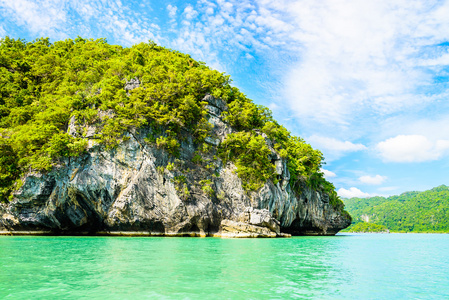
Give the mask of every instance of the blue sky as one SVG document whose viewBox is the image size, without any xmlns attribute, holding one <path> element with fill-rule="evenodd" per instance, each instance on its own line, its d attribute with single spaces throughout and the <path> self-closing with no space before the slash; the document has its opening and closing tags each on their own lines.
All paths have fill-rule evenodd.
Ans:
<svg viewBox="0 0 449 300">
<path fill-rule="evenodd" d="M 323 171 L 342 197 L 398 194 L 410 190 L 425 190 L 441 184 L 449 184 L 449 16 L 449 1 L 332 0 L 314 1 L 291 0 L 227 1 L 209 0 L 187 1 L 162 1 L 22 0 L 0 0 L 0 35 L 31 40 L 40 37 L 50 37 L 51 41 L 81 36 L 87 38 L 106 38 L 109 43 L 127 46 L 151 39 L 161 45 L 184 52 L 218 70 L 230 74 L 234 84 L 257 103 L 271 108 L 276 119 L 294 134 L 300 136 L 324 153 L 326 160 Z"/>
</svg>

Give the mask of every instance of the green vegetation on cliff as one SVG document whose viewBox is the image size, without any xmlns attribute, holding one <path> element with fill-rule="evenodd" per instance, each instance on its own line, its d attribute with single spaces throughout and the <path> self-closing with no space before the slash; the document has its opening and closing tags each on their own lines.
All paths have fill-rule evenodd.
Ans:
<svg viewBox="0 0 449 300">
<path fill-rule="evenodd" d="M 445 232 L 449 233 L 449 187 L 443 185 L 423 192 L 407 192 L 397 196 L 383 197 L 359 198 L 353 198 L 344 200 L 347 211 L 353 216 L 353 224 L 344 231 L 356 231 L 360 232 L 369 227 L 371 231 L 375 231 L 376 228 L 371 228 L 368 224 L 376 224 L 387 228 L 392 232 Z M 377 228 L 382 232 L 381 228 Z"/>
<path fill-rule="evenodd" d="M 80 38 L 50 43 L 47 37 L 30 42 L 6 37 L 0 41 L 0 201 L 6 201 L 13 190 L 20 186 L 20 176 L 31 170 L 48 171 L 66 157 L 78 156 L 86 150 L 88 142 L 86 132 L 68 133 L 69 122 L 73 116 L 79 124 L 94 125 L 99 129 L 93 137 L 98 144 L 109 150 L 130 137 L 135 130 L 145 126 L 151 127 L 153 133 L 145 140 L 177 157 L 186 132 L 194 138 L 200 150 L 194 159 L 201 160 L 200 153 L 210 149 L 205 142 L 210 133 L 206 103 L 201 100 L 208 94 L 225 101 L 228 107 L 224 119 L 237 131 L 228 136 L 218 149 L 218 156 L 225 161 L 233 161 L 247 191 L 257 190 L 269 179 L 277 182 L 274 163 L 269 158 L 270 150 L 262 134 L 266 134 L 282 158 L 286 158 L 291 177 L 291 186 L 300 193 L 300 181 L 330 194 L 331 203 L 337 208 L 343 210 L 343 204 L 336 195 L 334 186 L 325 180 L 320 172 L 323 155 L 298 137 L 293 136 L 273 119 L 269 109 L 255 104 L 236 88 L 231 86 L 229 77 L 194 60 L 188 55 L 159 46 L 152 42 L 138 44 L 129 48 L 108 44 L 104 39 L 90 40 Z"/>
</svg>

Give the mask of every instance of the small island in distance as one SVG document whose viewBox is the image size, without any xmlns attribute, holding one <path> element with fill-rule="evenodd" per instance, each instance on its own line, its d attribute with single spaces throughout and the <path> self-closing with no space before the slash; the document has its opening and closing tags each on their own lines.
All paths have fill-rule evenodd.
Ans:
<svg viewBox="0 0 449 300">
<path fill-rule="evenodd" d="M 406 192 L 396 196 L 391 196 L 387 198 L 383 197 L 357 198 L 343 199 L 347 211 L 352 215 L 353 219 L 351 226 L 344 230 L 344 232 L 373 232 L 386 233 L 390 232 L 407 233 L 449 233 L 449 187 L 445 185 L 441 185 L 432 189 L 421 192 L 414 191 Z"/>
</svg>

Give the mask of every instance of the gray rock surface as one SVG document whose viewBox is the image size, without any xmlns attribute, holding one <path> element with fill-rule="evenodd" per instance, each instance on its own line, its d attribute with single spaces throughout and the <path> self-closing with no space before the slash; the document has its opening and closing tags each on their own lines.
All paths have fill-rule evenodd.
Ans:
<svg viewBox="0 0 449 300">
<path fill-rule="evenodd" d="M 139 87 L 140 86 L 140 82 L 138 78 L 133 78 L 126 82 L 124 88 L 126 91 L 132 90 Z"/>
<path fill-rule="evenodd" d="M 248 194 L 244 192 L 241 181 L 235 173 L 235 167 L 231 162 L 224 166 L 221 161 L 214 158 L 216 147 L 209 153 L 203 155 L 203 162 L 193 163 L 192 159 L 198 147 L 189 134 L 181 144 L 180 158 L 174 158 L 165 151 L 145 142 L 144 138 L 151 132 L 148 127 L 129 134 L 129 138 L 115 149 L 106 151 L 103 147 L 91 141 L 88 152 L 79 157 L 67 159 L 46 174 L 30 173 L 23 178 L 23 186 L 15 192 L 12 203 L 0 205 L 0 231 L 7 233 L 34 233 L 71 234 L 75 233 L 125 235 L 159 235 L 245 237 L 267 237 L 282 236 L 286 233 L 294 235 L 333 235 L 351 222 L 330 204 L 328 195 L 302 186 L 300 196 L 294 193 L 289 184 L 290 175 L 284 160 L 272 149 L 272 155 L 280 181 L 276 185 L 269 180 L 260 191 Z M 210 144 L 216 146 L 233 130 L 221 119 L 221 113 L 227 109 L 223 101 L 208 95 L 204 99 L 210 106 L 209 121 L 213 126 Z M 72 117 L 67 131 L 74 136 L 81 136 L 80 131 L 84 130 L 84 138 L 91 138 L 95 132 L 95 128 L 78 124 Z M 138 86 L 138 82 L 131 80 L 128 85 Z M 114 117 L 108 112 L 101 112 L 104 116 Z M 203 187 L 208 184 L 209 189 Z"/>
</svg>

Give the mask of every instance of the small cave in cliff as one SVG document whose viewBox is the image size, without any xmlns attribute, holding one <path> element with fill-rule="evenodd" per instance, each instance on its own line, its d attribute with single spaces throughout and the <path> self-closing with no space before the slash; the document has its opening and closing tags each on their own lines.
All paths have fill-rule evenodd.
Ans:
<svg viewBox="0 0 449 300">
<path fill-rule="evenodd" d="M 315 230 L 316 232 L 320 231 L 320 229 L 313 226 L 311 221 L 304 219 L 305 220 L 295 219 L 289 227 L 282 228 L 283 232 L 288 233 L 294 236 L 299 236 L 308 235 L 307 233 Z"/>
<path fill-rule="evenodd" d="M 95 206 L 95 200 L 85 196 L 76 191 L 69 192 L 70 201 L 68 201 L 64 210 L 64 213 L 60 214 L 61 230 L 64 233 L 88 232 L 91 234 L 103 229 L 103 218 L 99 214 Z"/>
</svg>

